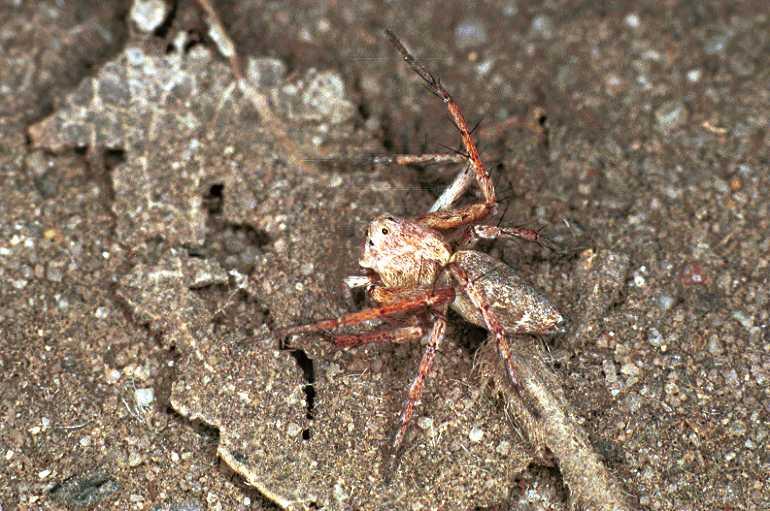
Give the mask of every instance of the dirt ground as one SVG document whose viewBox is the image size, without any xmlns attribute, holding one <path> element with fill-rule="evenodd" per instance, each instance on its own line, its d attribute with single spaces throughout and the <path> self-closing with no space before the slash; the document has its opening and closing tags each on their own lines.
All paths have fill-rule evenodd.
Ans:
<svg viewBox="0 0 770 511">
<path fill-rule="evenodd" d="M 126 509 L 176 511 L 231 509 L 569 509 L 575 489 L 566 486 L 557 466 L 543 466 L 494 392 L 488 392 L 476 362 L 486 334 L 455 317 L 420 405 L 406 452 L 389 481 L 382 474 L 383 452 L 422 354 L 420 343 L 334 352 L 319 338 L 287 351 L 270 334 L 275 328 L 360 309 L 362 297 L 342 291 L 342 278 L 355 273 L 367 221 L 384 212 L 408 217 L 425 211 L 458 170 L 458 165 L 401 167 L 377 164 L 371 154 L 442 152 L 458 147 L 459 138 L 442 105 L 400 61 L 381 31 L 389 27 L 439 76 L 475 125 L 481 149 L 497 187 L 502 225 L 540 226 L 555 249 L 503 241 L 483 246 L 545 292 L 571 322 L 565 335 L 517 340 L 539 346 L 591 444 L 634 508 L 659 510 L 770 509 L 770 327 L 770 87 L 770 21 L 765 2 L 532 2 L 525 0 L 481 2 L 212 2 L 225 31 L 193 0 L 3 1 L 0 5 L 0 471 L 0 509 Z M 245 76 L 234 77 L 231 42 Z"/>
</svg>

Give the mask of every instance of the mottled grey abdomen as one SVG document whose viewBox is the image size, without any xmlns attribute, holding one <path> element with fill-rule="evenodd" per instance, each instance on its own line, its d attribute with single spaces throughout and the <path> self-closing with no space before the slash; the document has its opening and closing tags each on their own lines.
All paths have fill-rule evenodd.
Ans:
<svg viewBox="0 0 770 511">
<path fill-rule="evenodd" d="M 507 332 L 514 334 L 549 334 L 561 331 L 565 322 L 563 317 L 555 307 L 546 299 L 544 295 L 523 279 L 511 268 L 502 262 L 485 253 L 470 250 L 454 252 L 450 262 L 461 267 L 467 274 L 470 282 L 489 302 L 492 310 Z M 463 292 L 459 292 L 451 307 L 466 320 L 481 327 L 487 328 L 480 311 Z"/>
</svg>

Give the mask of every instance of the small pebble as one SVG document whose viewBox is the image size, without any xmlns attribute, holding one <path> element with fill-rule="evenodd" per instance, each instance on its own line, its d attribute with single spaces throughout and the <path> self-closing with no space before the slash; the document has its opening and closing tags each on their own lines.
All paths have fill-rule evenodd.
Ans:
<svg viewBox="0 0 770 511">
<path fill-rule="evenodd" d="M 719 53 L 723 51 L 726 47 L 732 36 L 728 33 L 723 33 L 715 35 L 706 41 L 704 48 L 705 53 L 711 55 Z"/>
<path fill-rule="evenodd" d="M 469 433 L 469 438 L 471 442 L 476 443 L 481 441 L 483 437 L 484 433 L 484 431 L 480 428 L 478 426 L 474 426 Z"/>
<path fill-rule="evenodd" d="M 120 371 L 116 369 L 111 369 L 113 370 L 110 370 L 107 376 L 109 384 L 110 383 L 115 383 L 119 380 L 121 376 L 121 372 Z"/>
<path fill-rule="evenodd" d="M 739 322 L 745 329 L 750 330 L 754 325 L 753 318 L 747 316 L 741 311 L 736 310 L 732 314 L 732 318 Z"/>
<path fill-rule="evenodd" d="M 663 293 L 657 297 L 657 305 L 663 310 L 669 310 L 673 307 L 674 303 L 674 298 L 667 294 Z"/>
<path fill-rule="evenodd" d="M 647 336 L 647 342 L 653 346 L 658 347 L 662 345 L 663 341 L 663 337 L 659 331 L 655 328 L 649 328 Z"/>
<path fill-rule="evenodd" d="M 134 0 L 130 15 L 131 19 L 142 32 L 152 32 L 161 25 L 167 16 L 168 6 L 163 0 Z"/>
<path fill-rule="evenodd" d="M 291 437 L 295 437 L 301 433 L 302 429 L 302 427 L 296 423 L 290 422 L 287 427 L 287 434 Z"/>
<path fill-rule="evenodd" d="M 688 112 L 686 107 L 682 101 L 676 100 L 664 102 L 655 112 L 655 118 L 659 129 L 665 133 L 671 132 L 687 123 L 688 117 Z"/>
<path fill-rule="evenodd" d="M 41 479 L 45 479 L 50 475 L 52 471 L 49 469 L 45 469 L 39 472 L 38 473 L 38 478 Z"/>
<path fill-rule="evenodd" d="M 61 266 L 53 263 L 49 263 L 46 274 L 48 280 L 52 282 L 61 282 L 63 278 L 63 274 Z"/>
<path fill-rule="evenodd" d="M 134 397 L 137 405 L 143 408 L 151 405 L 154 401 L 154 390 L 151 388 L 143 388 L 134 390 Z"/>
<path fill-rule="evenodd" d="M 136 452 L 131 452 L 128 457 L 127 462 L 130 468 L 131 467 L 136 467 L 140 465 L 143 461 L 143 460 L 140 454 Z"/>
<path fill-rule="evenodd" d="M 640 25 L 640 20 L 639 16 L 635 13 L 630 13 L 632 14 L 628 14 L 625 18 L 625 24 L 630 28 L 635 29 L 639 27 Z"/>
<path fill-rule="evenodd" d="M 617 381 L 616 367 L 612 360 L 604 359 L 602 363 L 603 370 L 605 374 L 605 379 L 606 383 L 611 384 Z"/>
<path fill-rule="evenodd" d="M 433 419 L 429 417 L 420 417 L 417 422 L 418 426 L 422 429 L 424 430 L 428 430 L 432 428 L 433 426 Z"/>
<path fill-rule="evenodd" d="M 531 27 L 533 32 L 541 36 L 546 39 L 550 39 L 553 35 L 554 28 L 553 23 L 550 17 L 543 15 L 539 15 L 533 19 Z"/>
<path fill-rule="evenodd" d="M 498 454 L 505 456 L 506 455 L 510 452 L 510 442 L 504 440 L 500 442 L 497 446 L 495 450 Z"/>
<path fill-rule="evenodd" d="M 624 375 L 631 376 L 639 376 L 641 373 L 641 369 L 632 362 L 624 363 L 620 370 Z"/>
</svg>

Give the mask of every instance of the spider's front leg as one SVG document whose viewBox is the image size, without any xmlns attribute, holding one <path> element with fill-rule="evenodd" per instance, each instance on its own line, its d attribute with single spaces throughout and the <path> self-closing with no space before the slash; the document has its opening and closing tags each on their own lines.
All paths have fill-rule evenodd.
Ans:
<svg viewBox="0 0 770 511">
<path fill-rule="evenodd" d="M 283 328 L 276 331 L 277 337 L 284 337 L 292 335 L 334 330 L 340 327 L 353 325 L 375 319 L 382 319 L 400 314 L 418 311 L 438 305 L 450 303 L 454 298 L 454 288 L 448 287 L 433 290 L 427 289 L 418 290 L 402 300 L 352 313 L 346 314 L 339 317 L 322 320 L 314 323 Z"/>
<path fill-rule="evenodd" d="M 448 305 L 444 304 L 436 313 L 427 346 L 421 359 L 417 375 L 409 388 L 400 417 L 400 425 L 393 439 L 392 448 L 393 463 L 397 461 L 400 449 L 417 405 L 423 393 L 425 381 L 430 371 L 439 347 L 445 336 L 446 328 L 446 314 Z"/>
<path fill-rule="evenodd" d="M 470 128 L 460 108 L 440 81 L 419 62 L 411 54 L 391 31 L 386 30 L 386 34 L 393 45 L 399 52 L 404 60 L 425 82 L 428 89 L 445 103 L 454 124 L 461 136 L 475 179 L 481 190 L 484 198 L 483 202 L 476 203 L 461 208 L 432 211 L 418 218 L 418 222 L 425 226 L 436 229 L 447 230 L 472 223 L 479 222 L 494 212 L 496 204 L 496 196 L 494 186 L 488 171 L 481 159 Z M 458 198 L 468 183 L 465 174 L 460 174 L 456 179 L 456 190 L 449 195 L 441 205 L 447 207 Z"/>
</svg>

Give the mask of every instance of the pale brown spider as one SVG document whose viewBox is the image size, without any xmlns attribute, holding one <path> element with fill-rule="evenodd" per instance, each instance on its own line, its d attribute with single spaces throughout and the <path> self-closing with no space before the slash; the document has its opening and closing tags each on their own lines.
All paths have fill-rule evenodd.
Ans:
<svg viewBox="0 0 770 511">
<path fill-rule="evenodd" d="M 387 36 L 408 64 L 425 82 L 430 90 L 445 103 L 464 144 L 468 165 L 439 198 L 429 212 L 415 219 L 408 219 L 387 215 L 378 216 L 370 223 L 359 264 L 367 274 L 345 278 L 348 287 L 365 287 L 369 298 L 377 307 L 306 325 L 285 328 L 277 333 L 282 336 L 332 330 L 370 320 L 412 316 L 406 326 L 384 327 L 366 333 L 333 335 L 336 347 L 347 348 L 377 342 L 401 342 L 423 338 L 430 323 L 429 337 L 417 374 L 409 389 L 391 447 L 397 456 L 437 352 L 445 334 L 447 308 L 451 307 L 465 320 L 487 329 L 494 337 L 500 358 L 514 390 L 518 393 L 520 385 L 512 359 L 508 336 L 519 334 L 550 334 L 560 330 L 565 319 L 546 298 L 523 280 L 507 265 L 485 253 L 468 249 L 480 239 L 515 238 L 540 242 L 539 231 L 525 228 L 506 228 L 477 224 L 494 213 L 496 205 L 494 185 L 479 155 L 471 133 L 458 105 L 439 81 L 410 54 L 392 32 L 386 31 Z M 475 178 L 483 195 L 483 202 L 452 208 Z"/>
</svg>

